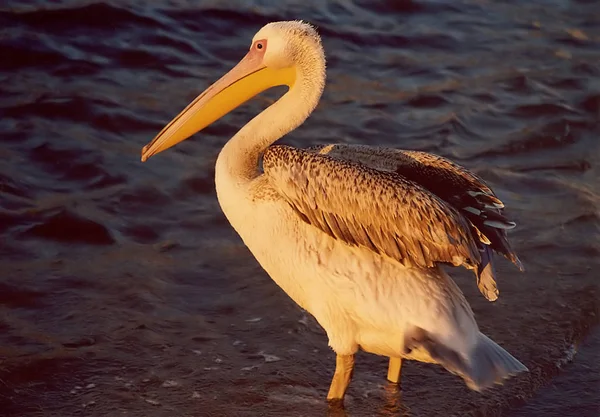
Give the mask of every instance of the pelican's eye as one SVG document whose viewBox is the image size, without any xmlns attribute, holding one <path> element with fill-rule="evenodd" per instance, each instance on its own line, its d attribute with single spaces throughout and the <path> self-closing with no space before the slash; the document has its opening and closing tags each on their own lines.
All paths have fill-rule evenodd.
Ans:
<svg viewBox="0 0 600 417">
<path fill-rule="evenodd" d="M 264 40 L 259 40 L 254 43 L 254 48 L 258 50 L 263 50 L 266 46 L 266 41 Z"/>
</svg>

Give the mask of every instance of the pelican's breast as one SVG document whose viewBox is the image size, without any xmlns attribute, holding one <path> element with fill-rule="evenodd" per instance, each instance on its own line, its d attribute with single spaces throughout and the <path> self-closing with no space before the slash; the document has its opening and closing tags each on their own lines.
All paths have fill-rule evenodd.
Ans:
<svg viewBox="0 0 600 417">
<path fill-rule="evenodd" d="M 397 261 L 363 247 L 353 246 L 332 237 L 304 221 L 277 192 L 270 184 L 267 177 L 260 176 L 248 187 L 231 188 L 225 193 L 219 192 L 219 201 L 228 219 L 264 270 L 297 304 L 311 313 L 327 331 L 330 342 L 352 349 L 352 345 L 360 345 L 367 351 L 387 355 L 398 354 L 402 347 L 403 334 L 407 327 L 415 325 L 446 338 L 459 340 L 456 333 L 458 325 L 461 335 L 472 333 L 476 326 L 464 297 L 454 282 L 438 268 L 407 268 Z"/>
</svg>

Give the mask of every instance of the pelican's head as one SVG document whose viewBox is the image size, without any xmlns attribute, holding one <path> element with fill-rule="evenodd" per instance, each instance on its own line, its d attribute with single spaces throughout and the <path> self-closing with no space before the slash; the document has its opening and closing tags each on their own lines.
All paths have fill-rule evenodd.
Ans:
<svg viewBox="0 0 600 417">
<path fill-rule="evenodd" d="M 259 42 L 264 42 L 266 46 L 263 61 L 264 65 L 271 68 L 279 68 L 292 67 L 297 65 L 302 56 L 312 50 L 320 49 L 320 38 L 314 27 L 307 23 L 300 21 L 286 21 L 284 22 L 275 22 L 267 24 L 253 36 L 251 49 Z"/>
<path fill-rule="evenodd" d="M 320 59 L 324 60 L 319 35 L 311 25 L 298 21 L 269 23 L 259 30 L 253 38 L 248 53 L 233 69 L 203 92 L 163 129 L 142 151 L 142 161 L 190 137 L 256 95 L 270 88 L 285 85 L 292 88 L 299 75 L 310 70 L 303 62 L 314 58 L 313 54 L 320 54 Z"/>
</svg>

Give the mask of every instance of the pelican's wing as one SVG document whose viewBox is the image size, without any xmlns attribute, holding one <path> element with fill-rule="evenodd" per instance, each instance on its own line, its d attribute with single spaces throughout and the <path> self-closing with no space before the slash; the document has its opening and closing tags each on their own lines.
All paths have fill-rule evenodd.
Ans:
<svg viewBox="0 0 600 417">
<path fill-rule="evenodd" d="M 480 263 L 480 255 L 471 224 L 453 208 L 425 189 L 395 173 L 378 170 L 361 164 L 286 146 L 271 146 L 264 154 L 263 169 L 270 183 L 298 214 L 301 219 L 326 233 L 351 245 L 359 245 L 402 262 L 405 266 L 430 267 L 437 262 L 447 262 L 456 265 L 466 264 L 472 266 Z"/>
<path fill-rule="evenodd" d="M 505 230 L 515 227 L 515 223 L 507 219 L 503 213 L 504 204 L 497 197 L 490 187 L 479 177 L 467 169 L 443 157 L 425 152 L 401 150 L 360 145 L 337 145 L 316 146 L 308 149 L 330 156 L 360 163 L 375 169 L 398 173 L 404 177 L 419 184 L 465 214 L 469 219 L 490 241 L 490 247 L 506 257 L 522 270 L 522 265 L 515 252 L 507 241 Z"/>
<path fill-rule="evenodd" d="M 338 144 L 311 147 L 309 150 L 341 159 L 357 162 L 378 170 L 397 173 L 410 180 L 416 182 L 459 210 L 468 218 L 481 234 L 480 239 L 486 245 L 480 246 L 481 261 L 476 271 L 479 289 L 489 300 L 496 300 L 498 292 L 492 264 L 492 249 L 500 253 L 513 262 L 519 269 L 524 270 L 521 262 L 508 242 L 506 230 L 514 227 L 515 223 L 508 220 L 503 213 L 504 204 L 497 197 L 490 187 L 479 177 L 465 168 L 443 157 L 425 152 L 412 151 L 357 145 Z"/>
</svg>

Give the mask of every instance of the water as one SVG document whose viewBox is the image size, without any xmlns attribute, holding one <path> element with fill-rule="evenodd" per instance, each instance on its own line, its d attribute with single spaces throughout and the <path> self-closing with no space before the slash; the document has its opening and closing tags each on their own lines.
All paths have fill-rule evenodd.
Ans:
<svg viewBox="0 0 600 417">
<path fill-rule="evenodd" d="M 321 328 L 272 283 L 231 229 L 216 203 L 213 180 L 213 164 L 224 141 L 277 95 L 270 94 L 247 105 L 195 137 L 142 165 L 139 150 L 189 101 L 243 57 L 254 32 L 269 21 L 298 18 L 314 22 L 322 35 L 328 58 L 328 86 L 315 115 L 284 141 L 299 146 L 336 142 L 376 144 L 441 153 L 472 169 L 492 185 L 519 226 L 509 235 L 526 267 L 524 274 L 499 259 L 500 299 L 491 305 L 480 296 L 469 272 L 452 271 L 473 307 L 482 329 L 526 364 L 532 372 L 483 395 L 468 391 L 459 379 L 433 366 L 410 363 L 404 368 L 402 393 L 385 386 L 386 359 L 361 353 L 346 403 L 349 416 L 509 415 L 514 416 L 560 415 L 599 416 L 598 337 L 591 336 L 578 354 L 580 344 L 598 323 L 600 233 L 600 5 L 593 1 L 339 1 L 323 2 L 218 1 L 95 2 L 67 1 L 7 1 L 0 6 L 0 374 L 0 414 L 8 416 L 128 415 L 133 416 L 313 416 L 326 414 L 325 397 L 335 361 Z"/>
</svg>

